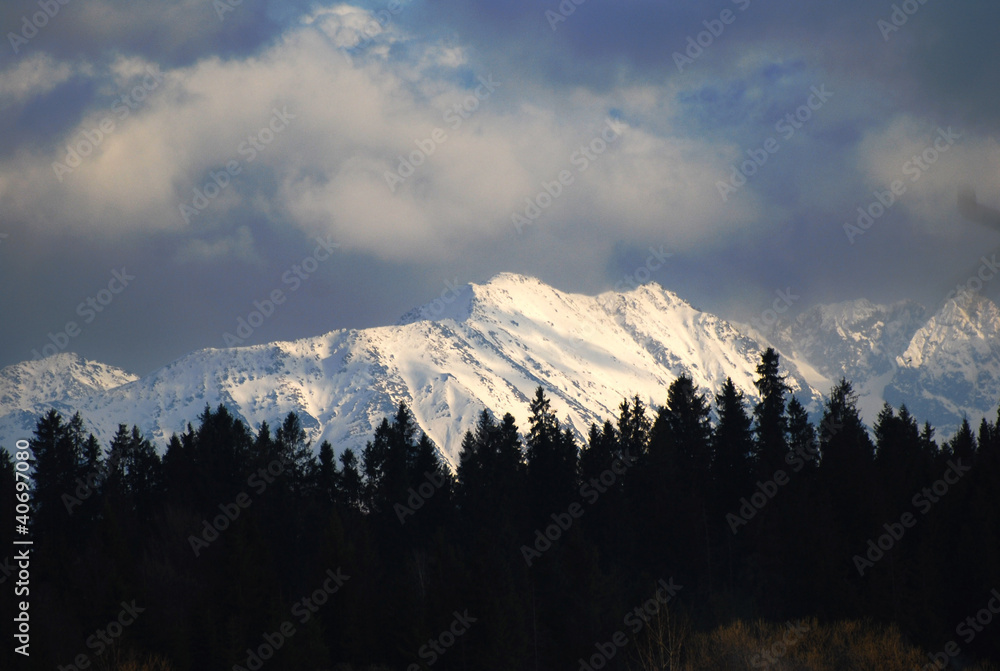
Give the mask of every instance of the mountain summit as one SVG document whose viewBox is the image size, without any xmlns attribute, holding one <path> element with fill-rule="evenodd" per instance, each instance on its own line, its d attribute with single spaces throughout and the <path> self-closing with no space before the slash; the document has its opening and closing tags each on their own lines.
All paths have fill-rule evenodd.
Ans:
<svg viewBox="0 0 1000 671">
<path fill-rule="evenodd" d="M 884 399 L 907 406 L 918 418 L 931 420 L 943 437 L 952 433 L 965 414 L 972 420 L 995 413 L 1000 390 L 1000 310 L 986 298 L 974 297 L 962 306 L 951 300 L 934 316 L 909 301 L 881 307 L 864 300 L 815 307 L 778 326 L 768 338 L 697 308 L 652 282 L 629 291 L 589 296 L 562 292 L 531 277 L 503 272 L 484 284 L 450 285 L 442 296 L 405 314 L 396 325 L 356 330 L 340 330 L 298 341 L 196 351 L 142 378 L 66 353 L 0 370 L 0 444 L 10 447 L 16 439 L 30 436 L 38 416 L 53 407 L 67 415 L 80 410 L 90 429 L 106 442 L 121 423 L 135 424 L 162 447 L 172 433 L 181 431 L 208 406 L 224 405 L 254 428 L 296 411 L 314 445 L 327 439 L 338 449 L 363 447 L 382 418 L 406 401 L 420 426 L 454 465 L 463 435 L 483 409 L 512 413 L 523 431 L 527 426 L 529 400 L 539 385 L 545 389 L 559 418 L 582 438 L 591 423 L 616 417 L 622 399 L 636 395 L 650 406 L 664 403 L 670 382 L 685 373 L 704 391 L 712 394 L 728 376 L 753 400 L 757 363 L 771 342 L 779 352 L 793 392 L 812 412 L 820 411 L 822 396 L 842 375 L 855 384 L 865 420 L 873 421 Z"/>
<path fill-rule="evenodd" d="M 66 384 L 52 380 L 48 384 L 3 373 L 0 393 L 19 402 L 0 405 L 0 441 L 7 443 L 30 434 L 35 416 L 54 406 L 66 413 L 79 410 L 99 439 L 109 440 L 120 422 L 135 423 L 162 446 L 172 433 L 182 431 L 207 405 L 223 404 L 254 428 L 294 410 L 314 443 L 327 439 L 339 449 L 363 447 L 381 418 L 393 412 L 399 401 L 408 403 L 419 425 L 455 464 L 462 436 L 483 409 L 513 413 L 521 429 L 527 429 L 528 404 L 536 386 L 544 386 L 561 420 L 582 437 L 591 423 L 615 417 L 622 399 L 638 394 L 646 404 L 663 404 L 669 384 L 680 374 L 688 374 L 707 392 L 715 392 L 728 375 L 752 397 L 756 366 L 767 343 L 746 336 L 722 318 L 700 311 L 654 283 L 623 293 L 608 292 L 595 297 L 561 292 L 533 278 L 503 272 L 486 283 L 452 287 L 445 295 L 404 315 L 397 325 L 357 330 L 341 330 L 297 341 L 194 352 L 141 379 L 122 377 L 89 392 L 66 394 Z M 807 405 L 817 408 L 820 395 L 794 369 L 789 371 L 791 386 Z M 96 372 L 108 369 L 100 364 L 74 362 Z M 46 359 L 46 365 L 60 371 L 62 363 Z"/>
</svg>

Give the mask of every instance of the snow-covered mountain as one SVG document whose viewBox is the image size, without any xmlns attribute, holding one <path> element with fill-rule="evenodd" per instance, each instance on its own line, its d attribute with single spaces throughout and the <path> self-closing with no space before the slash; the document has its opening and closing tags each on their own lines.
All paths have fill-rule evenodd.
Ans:
<svg viewBox="0 0 1000 671">
<path fill-rule="evenodd" d="M 647 404 L 663 404 L 669 384 L 681 373 L 688 373 L 703 390 L 715 392 L 727 376 L 752 396 L 756 365 L 767 344 L 743 334 L 721 318 L 698 310 L 654 283 L 623 293 L 607 293 L 594 297 L 560 292 L 532 278 L 502 273 L 484 285 L 467 285 L 444 302 L 440 299 L 405 315 L 397 325 L 359 330 L 342 330 L 293 342 L 197 351 L 141 379 L 120 377 L 88 393 L 65 394 L 68 382 L 49 379 L 22 384 L 24 375 L 0 375 L 0 398 L 18 399 L 16 404 L 0 403 L 0 445 L 31 434 L 32 418 L 54 405 L 66 414 L 78 409 L 97 436 L 107 442 L 120 423 L 136 424 L 163 447 L 170 434 L 181 431 L 207 406 L 222 403 L 256 429 L 263 420 L 273 423 L 290 411 L 298 413 L 314 445 L 326 438 L 338 448 L 363 447 L 379 421 L 405 400 L 420 426 L 453 462 L 457 458 L 462 436 L 483 408 L 512 413 L 524 430 L 527 426 L 528 403 L 538 385 L 544 386 L 559 417 L 582 436 L 591 423 L 615 418 L 620 401 L 637 393 Z M 21 365 L 60 368 L 72 362 L 73 370 L 92 370 L 92 378 L 112 380 L 111 369 L 75 358 L 53 359 Z M 792 365 L 789 382 L 804 403 L 818 409 L 820 395 Z"/>
<path fill-rule="evenodd" d="M 896 406 L 904 402 L 917 417 L 931 422 L 944 435 L 951 434 L 963 415 L 967 415 L 975 428 L 982 416 L 995 419 L 1000 395 L 1000 310 L 990 299 L 968 293 L 966 298 L 950 300 L 913 335 L 907 347 L 896 359 L 897 372 L 885 391 L 885 399 Z"/>
<path fill-rule="evenodd" d="M 895 407 L 905 404 L 919 421 L 930 421 L 941 438 L 954 434 L 965 415 L 976 426 L 982 417 L 995 418 L 1000 395 L 1000 310 L 991 300 L 980 295 L 967 294 L 944 302 L 934 314 L 914 302 L 905 301 L 886 306 L 873 304 L 865 299 L 813 307 L 792 320 L 780 323 L 770 337 L 776 348 L 807 372 L 811 366 L 819 374 L 806 377 L 812 385 L 825 391 L 842 377 L 849 379 L 860 396 L 858 404 L 867 423 L 873 423 L 885 400 Z"/>
<path fill-rule="evenodd" d="M 911 301 L 881 307 L 864 300 L 818 306 L 778 325 L 768 337 L 697 309 L 654 283 L 623 293 L 608 292 L 595 297 L 560 292 L 532 278 L 502 273 L 483 285 L 468 285 L 407 314 L 396 325 L 359 330 L 342 330 L 292 342 L 196 351 L 143 378 L 66 353 L 0 370 L 0 446 L 31 435 L 37 416 L 53 407 L 68 415 L 80 410 L 90 429 L 106 443 L 121 423 L 136 424 L 162 448 L 171 434 L 182 430 L 208 406 L 223 404 L 254 428 L 296 411 L 315 446 L 327 439 L 338 449 L 363 447 L 377 424 L 405 400 L 420 426 L 454 463 L 463 435 L 483 408 L 513 413 L 521 429 L 527 429 L 528 403 L 537 385 L 545 388 L 560 419 L 582 436 L 591 423 L 615 418 L 622 399 L 638 394 L 649 406 L 663 404 L 669 383 L 686 372 L 705 392 L 717 392 L 727 375 L 753 399 L 756 366 L 769 340 L 778 350 L 795 394 L 814 412 L 820 409 L 821 397 L 843 376 L 855 384 L 864 418 L 871 424 L 885 399 L 895 406 L 905 403 L 919 420 L 930 420 L 942 438 L 953 433 L 965 413 L 972 421 L 995 416 L 1000 390 L 1000 308 L 984 297 L 948 302 L 934 315 Z"/>
<path fill-rule="evenodd" d="M 770 339 L 777 349 L 795 361 L 806 362 L 816 370 L 819 376 L 809 378 L 811 383 L 826 392 L 843 377 L 849 380 L 860 395 L 859 403 L 863 416 L 871 423 L 883 404 L 883 391 L 897 373 L 897 359 L 909 345 L 913 336 L 926 322 L 926 309 L 917 303 L 905 301 L 886 306 L 876 305 L 865 299 L 815 306 L 798 315 L 794 320 L 780 321 Z"/>
<path fill-rule="evenodd" d="M 121 369 L 100 363 L 85 360 L 73 353 L 60 353 L 44 359 L 19 363 L 0 370 L 0 446 L 11 447 L 18 439 L 30 436 L 41 413 L 51 408 L 70 414 L 89 397 L 135 381 L 139 378 Z"/>
</svg>

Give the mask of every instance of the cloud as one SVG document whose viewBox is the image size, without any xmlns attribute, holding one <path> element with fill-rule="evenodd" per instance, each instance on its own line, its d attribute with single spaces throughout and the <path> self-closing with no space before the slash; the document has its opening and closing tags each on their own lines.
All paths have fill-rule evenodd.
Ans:
<svg viewBox="0 0 1000 671">
<path fill-rule="evenodd" d="M 58 62 L 48 54 L 37 53 L 13 64 L 0 73 L 0 109 L 45 95 L 69 79 L 73 75 L 74 67 L 67 62 Z"/>
<path fill-rule="evenodd" d="M 101 235 L 191 230 L 254 216 L 314 233 L 334 233 L 345 246 L 384 258 L 444 258 L 462 247 L 516 234 L 511 220 L 566 170 L 574 181 L 537 221 L 537 227 L 597 234 L 609 224 L 623 240 L 667 232 L 679 246 L 723 238 L 727 229 L 745 226 L 760 214 L 760 203 L 751 195 L 739 206 L 723 207 L 714 191 L 715 176 L 724 174 L 729 144 L 676 133 L 670 118 L 678 112 L 663 88 L 645 84 L 597 92 L 581 86 L 566 97 L 491 72 L 471 69 L 462 46 L 418 39 L 383 17 L 341 5 L 311 14 L 275 44 L 253 57 L 203 60 L 159 73 L 142 57 L 118 58 L 93 76 L 101 91 L 77 125 L 60 136 L 49 153 L 23 151 L 0 164 L 0 193 L 12 201 L 12 214 L 26 219 L 42 213 L 53 228 L 87 229 Z M 195 242 L 186 258 L 212 256 L 202 242 Z M 54 164 L 71 165 L 74 150 L 81 155 L 78 168 L 61 174 Z M 615 117 L 613 141 L 601 140 Z M 142 100 L 121 101 L 135 90 Z"/>
<path fill-rule="evenodd" d="M 189 240 L 179 249 L 174 258 L 180 264 L 215 262 L 228 257 L 247 264 L 260 265 L 262 260 L 257 252 L 252 232 L 244 226 L 235 230 L 232 234 L 212 240 L 196 239 Z"/>
<path fill-rule="evenodd" d="M 290 306 L 280 337 L 314 334 L 316 328 L 389 323 L 447 277 L 480 281 L 503 269 L 535 274 L 569 291 L 607 289 L 660 245 L 674 254 L 657 279 L 707 308 L 740 304 L 756 282 L 761 296 L 786 286 L 836 301 L 881 291 L 892 301 L 922 283 L 938 294 L 944 256 L 977 258 L 994 233 L 956 224 L 956 190 L 973 186 L 982 204 L 1000 208 L 997 147 L 1000 43 L 994 39 L 1000 5 L 972 0 L 927 3 L 886 41 L 876 25 L 892 11 L 892 3 L 684 2 L 583 3 L 553 31 L 544 13 L 559 2 L 453 0 L 331 3 L 300 0 L 244 0 L 220 19 L 210 0 L 72 0 L 17 54 L 0 63 L 0 122 L 12 131 L 0 138 L 0 200 L 4 205 L 4 280 L 57 264 L 67 281 L 39 282 L 21 298 L 23 328 L 43 333 L 65 317 L 54 307 L 29 320 L 33 306 L 76 302 L 75 286 L 93 274 L 92 263 L 144 265 L 157 308 L 107 328 L 140 323 L 164 343 L 178 323 L 191 347 L 218 339 L 206 323 L 267 286 L 319 234 L 342 243 L 343 260 L 325 269 L 294 314 Z M 935 128 L 960 127 L 963 141 L 921 176 L 880 224 L 855 245 L 846 243 L 842 224 L 934 137 Z M 778 134 L 774 124 L 823 84 L 836 95 L 788 140 Z M 773 135 L 782 147 L 725 201 L 716 185 Z M 673 58 L 725 8 L 737 16 L 682 73 Z M 0 22 L 16 29 L 38 0 L 0 2 Z M 190 286 L 211 285 L 201 312 L 184 323 Z M 136 345 L 148 366 L 164 363 Z M 511 217 L 531 217 L 519 235 Z M 175 285 L 179 263 L 189 287 Z M 316 322 L 316 314 L 336 314 L 335 322 Z M 326 302 L 333 291 L 345 291 L 335 306 Z M 487 97 L 480 78 L 497 83 Z M 164 303 L 186 307 L 161 315 Z"/>
<path fill-rule="evenodd" d="M 947 238 L 963 233 L 966 227 L 953 225 L 958 221 L 957 195 L 963 188 L 974 187 L 988 199 L 1000 192 L 1000 149 L 995 138 L 983 136 L 965 127 L 954 125 L 934 126 L 906 114 L 894 119 L 883 128 L 869 133 L 859 145 L 858 165 L 868 178 L 868 187 L 885 191 L 896 180 L 907 190 L 899 197 L 898 206 L 906 210 L 908 220 L 927 232 Z"/>
</svg>

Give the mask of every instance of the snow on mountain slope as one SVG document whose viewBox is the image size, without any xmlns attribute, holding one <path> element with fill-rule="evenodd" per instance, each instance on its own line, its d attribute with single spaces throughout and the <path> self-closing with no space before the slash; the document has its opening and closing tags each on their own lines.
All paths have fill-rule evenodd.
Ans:
<svg viewBox="0 0 1000 671">
<path fill-rule="evenodd" d="M 784 348 L 794 349 L 811 362 L 827 377 L 836 380 L 842 377 L 859 383 L 871 377 L 882 375 L 895 367 L 895 358 L 906 349 L 914 333 L 925 323 L 926 310 L 916 303 L 905 301 L 886 306 L 876 305 L 864 299 L 816 306 L 799 315 L 795 320 L 781 325 L 775 342 Z"/>
<path fill-rule="evenodd" d="M 138 377 L 116 367 L 85 360 L 73 353 L 60 353 L 42 360 L 26 361 L 0 370 L 0 407 L 7 411 L 14 409 L 29 409 L 34 403 L 55 400 L 75 400 L 95 392 L 114 388 L 137 379 Z"/>
<path fill-rule="evenodd" d="M 469 285 L 457 291 L 448 305 L 440 299 L 405 315 L 398 325 L 351 331 L 336 331 L 318 337 L 242 348 L 202 350 L 189 355 L 141 379 L 62 402 L 66 411 L 79 409 L 98 437 L 107 442 L 120 422 L 135 423 L 162 446 L 171 433 L 183 430 L 206 406 L 222 403 L 256 429 L 262 421 L 277 422 L 289 411 L 297 412 L 315 445 L 326 438 L 339 449 L 363 447 L 379 421 L 405 400 L 421 426 L 454 464 L 462 437 L 482 409 L 513 413 L 523 431 L 527 429 L 528 403 L 538 385 L 544 386 L 559 417 L 581 435 L 591 423 L 613 418 L 622 399 L 637 394 L 648 404 L 663 404 L 669 384 L 681 373 L 688 373 L 704 391 L 715 392 L 728 375 L 752 397 L 756 366 L 766 344 L 743 335 L 723 319 L 699 311 L 657 285 L 647 285 L 626 293 L 606 293 L 596 297 L 562 293 L 532 278 L 503 273 L 484 285 Z M 815 407 L 820 395 L 793 369 L 788 380 L 804 402 Z M 6 420 L 11 408 L 0 403 L 0 444 L 17 438 Z M 21 410 L 42 413 L 55 399 L 45 399 Z"/>
<path fill-rule="evenodd" d="M 115 388 L 138 379 L 135 375 L 118 368 L 84 359 L 72 353 L 60 353 L 44 359 L 23 362 L 0 369 L 0 445 L 10 446 L 18 439 L 29 437 L 34 429 L 40 408 L 55 408 L 68 413 L 74 405 L 91 395 Z"/>
<path fill-rule="evenodd" d="M 869 423 L 873 422 L 882 406 L 884 389 L 897 372 L 896 359 L 908 346 L 913 335 L 926 321 L 925 307 L 910 301 L 902 301 L 888 306 L 876 305 L 865 299 L 815 306 L 792 319 L 779 322 L 772 339 L 777 349 L 788 354 L 792 362 L 807 375 L 807 379 L 825 393 L 843 377 L 850 381 L 860 398 L 858 403 L 863 417 Z M 808 370 L 815 370 L 821 377 L 808 376 Z"/>
<path fill-rule="evenodd" d="M 941 436 L 951 435 L 957 428 L 963 414 L 967 415 L 975 427 L 983 416 L 994 419 L 1000 394 L 1000 309 L 987 298 L 970 294 L 967 299 L 949 301 L 914 334 L 907 347 L 896 359 L 898 369 L 894 378 L 885 391 L 886 400 L 895 405 L 904 403 L 916 417 L 932 422 Z"/>
</svg>

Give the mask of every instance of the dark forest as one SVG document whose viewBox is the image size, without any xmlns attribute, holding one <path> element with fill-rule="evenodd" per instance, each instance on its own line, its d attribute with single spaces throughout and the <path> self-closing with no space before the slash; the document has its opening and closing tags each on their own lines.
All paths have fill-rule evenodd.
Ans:
<svg viewBox="0 0 1000 671">
<path fill-rule="evenodd" d="M 86 434 L 82 417 L 47 413 L 30 436 L 30 552 L 30 659 L 13 652 L 17 623 L 5 617 L 2 668 L 227 670 L 286 669 L 497 669 L 861 669 L 986 668 L 1000 658 L 1000 573 L 1000 427 L 986 420 L 942 442 L 904 408 L 885 407 L 870 431 L 861 421 L 850 382 L 840 381 L 814 419 L 790 393 L 772 349 L 759 362 L 754 404 L 730 381 L 710 395 L 680 376 L 664 391 L 663 406 L 647 407 L 638 397 L 623 400 L 618 416 L 591 427 L 583 444 L 558 419 L 541 387 L 532 400 L 529 426 L 484 411 L 464 437 L 456 473 L 451 471 L 404 404 L 383 420 L 361 453 L 310 445 L 294 413 L 253 430 L 221 406 L 209 409 L 160 449 L 124 423 L 108 445 Z M 0 491 L 8 511 L 1 535 L 5 549 L 17 539 L 15 445 L 0 453 Z M 17 565 L 8 558 L 0 572 L 5 613 L 15 613 Z"/>
</svg>

